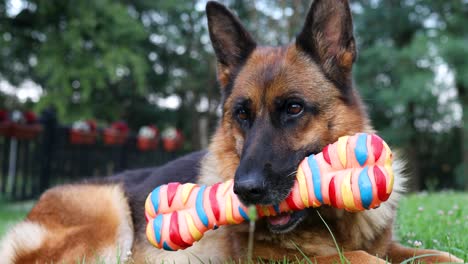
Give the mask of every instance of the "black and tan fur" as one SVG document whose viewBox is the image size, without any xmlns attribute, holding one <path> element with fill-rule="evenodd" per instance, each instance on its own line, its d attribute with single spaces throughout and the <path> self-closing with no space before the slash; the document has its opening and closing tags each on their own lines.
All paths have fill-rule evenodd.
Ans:
<svg viewBox="0 0 468 264">
<path fill-rule="evenodd" d="M 209 184 L 234 178 L 236 191 L 245 203 L 275 203 L 285 198 L 293 184 L 294 169 L 302 158 L 321 149 L 341 136 L 363 131 L 373 132 L 366 110 L 353 86 L 351 76 L 352 66 L 357 56 L 349 7 L 346 0 L 315 0 L 302 30 L 293 44 L 282 47 L 264 47 L 257 44 L 234 15 L 223 6 L 213 2 L 207 4 L 207 13 L 211 40 L 218 60 L 217 69 L 223 100 L 222 104 L 223 114 L 208 151 L 194 153 L 157 168 L 125 172 L 102 181 L 56 187 L 44 193 L 25 221 L 10 230 L 1 245 L 0 256 L 2 263 L 32 263 L 36 262 L 72 263 L 82 258 L 92 259 L 97 255 L 109 263 L 115 263 L 116 255 L 137 263 L 159 263 L 163 260 L 172 260 L 178 263 L 196 262 L 201 259 L 207 263 L 244 259 L 246 254 L 247 225 L 225 227 L 207 233 L 203 239 L 187 250 L 175 252 L 169 252 L 153 248 L 145 239 L 144 198 L 154 187 L 171 181 L 196 182 Z M 255 238 L 254 256 L 266 259 L 282 259 L 286 256 L 292 259 L 300 255 L 296 245 L 308 256 L 319 263 L 329 263 L 339 260 L 334 241 L 315 211 L 324 217 L 346 257 L 353 263 L 379 263 L 386 259 L 392 262 L 398 262 L 416 255 L 440 253 L 437 257 L 426 257 L 424 261 L 433 262 L 462 261 L 446 253 L 429 250 L 418 250 L 402 247 L 393 241 L 392 230 L 398 201 L 403 191 L 402 164 L 397 160 L 394 166 L 396 174 L 394 193 L 380 208 L 359 213 L 352 213 L 327 207 L 297 213 L 298 221 L 286 231 L 271 229 L 263 219 L 258 222 Z"/>
</svg>

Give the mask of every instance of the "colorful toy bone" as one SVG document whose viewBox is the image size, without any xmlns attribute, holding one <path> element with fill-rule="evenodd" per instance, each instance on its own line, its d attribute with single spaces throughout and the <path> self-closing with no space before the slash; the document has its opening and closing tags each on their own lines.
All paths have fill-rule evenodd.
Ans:
<svg viewBox="0 0 468 264">
<path fill-rule="evenodd" d="M 346 136 L 339 138 L 337 142 L 325 147 L 321 153 L 307 157 L 301 162 L 296 175 L 296 180 L 288 197 L 278 205 L 265 206 L 256 205 L 258 216 L 273 216 L 281 213 L 301 210 L 306 208 L 327 205 L 352 211 L 359 211 L 375 208 L 388 199 L 392 191 L 393 185 L 392 154 L 388 146 L 380 137 L 370 134 L 360 133 L 353 136 Z M 229 180 L 223 183 L 218 183 L 212 186 L 199 185 L 190 183 L 185 184 L 175 183 L 159 186 L 150 193 L 145 203 L 145 212 L 148 222 L 146 230 L 147 238 L 155 247 L 170 250 L 175 250 L 187 248 L 202 238 L 204 232 L 228 224 L 238 224 L 249 219 L 246 206 L 241 203 L 233 191 L 233 180 Z"/>
</svg>

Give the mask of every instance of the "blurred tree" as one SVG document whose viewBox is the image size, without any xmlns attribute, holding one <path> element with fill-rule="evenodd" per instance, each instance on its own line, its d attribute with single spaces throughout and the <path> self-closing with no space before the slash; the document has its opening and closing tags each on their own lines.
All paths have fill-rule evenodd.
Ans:
<svg viewBox="0 0 468 264">
<path fill-rule="evenodd" d="M 180 1 L 114 1 L 110 0 L 96 1 L 87 0 L 78 2 L 38 0 L 22 1 L 24 5 L 18 14 L 11 14 L 6 7 L 10 1 L 0 1 L 0 72 L 3 78 L 16 85 L 29 78 L 44 88 L 46 94 L 39 102 L 39 108 L 52 104 L 56 105 L 63 122 L 92 117 L 109 121 L 125 117 L 134 128 L 146 123 L 157 123 L 162 126 L 173 124 L 182 127 L 186 135 L 192 135 L 194 146 L 198 147 L 197 128 L 200 111 L 212 117 L 216 111 L 218 93 L 214 76 L 214 63 L 205 26 L 204 5 L 196 7 L 196 2 Z M 176 95 L 180 103 L 176 112 L 157 108 L 158 101 L 169 95 Z M 200 103 L 204 103 L 199 111 L 193 111 Z"/>
<path fill-rule="evenodd" d="M 448 76 L 436 76 L 445 62 L 440 59 L 440 48 L 434 40 L 431 25 L 438 22 L 430 8 L 435 1 L 383 1 L 361 0 L 354 3 L 356 28 L 360 52 L 355 73 L 356 81 L 369 108 L 375 126 L 384 137 L 402 147 L 409 159 L 409 166 L 412 176 L 411 189 L 420 189 L 424 184 L 444 186 L 453 182 L 446 175 L 453 175 L 455 166 L 460 162 L 460 152 L 451 145 L 446 145 L 449 141 L 457 145 L 458 139 L 453 137 L 457 122 L 453 117 L 453 101 L 442 102 L 441 98 L 447 98 L 451 88 L 443 82 Z M 456 2 L 444 1 L 449 6 Z M 442 83 L 435 78 L 442 78 Z"/>
<path fill-rule="evenodd" d="M 468 189 L 468 182 L 467 178 L 468 172 L 468 59 L 468 2 L 463 0 L 454 0 L 452 1 L 425 1 L 437 19 L 435 39 L 441 55 L 445 62 L 449 64 L 451 70 L 454 75 L 454 83 L 457 90 L 459 102 L 462 108 L 462 123 L 460 126 L 460 133 L 462 160 L 457 169 L 457 177 L 460 184 L 464 185 L 465 189 Z"/>
<path fill-rule="evenodd" d="M 140 47 L 147 38 L 147 33 L 139 22 L 129 15 L 126 7 L 112 0 L 71 2 L 66 1 L 32 0 L 23 3 L 27 5 L 16 16 L 2 15 L 2 21 L 3 49 L 0 68 L 3 76 L 16 85 L 28 78 L 44 87 L 46 92 L 39 105 L 55 104 L 61 116 L 70 119 L 94 116 L 98 118 L 108 119 L 117 118 L 129 103 L 128 99 L 134 94 L 140 94 L 145 91 L 147 67 L 146 62 L 146 53 Z"/>
</svg>

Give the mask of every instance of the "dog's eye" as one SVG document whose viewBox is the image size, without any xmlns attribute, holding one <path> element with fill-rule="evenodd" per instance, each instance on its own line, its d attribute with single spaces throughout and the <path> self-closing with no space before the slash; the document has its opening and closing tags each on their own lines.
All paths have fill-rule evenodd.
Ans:
<svg viewBox="0 0 468 264">
<path fill-rule="evenodd" d="M 240 120 L 245 121 L 249 119 L 249 116 L 247 110 L 243 108 L 237 110 L 237 116 L 239 119 Z"/>
<path fill-rule="evenodd" d="M 295 116 L 301 114 L 303 110 L 303 105 L 299 103 L 289 103 L 287 106 L 286 110 L 288 115 L 290 115 Z"/>
</svg>

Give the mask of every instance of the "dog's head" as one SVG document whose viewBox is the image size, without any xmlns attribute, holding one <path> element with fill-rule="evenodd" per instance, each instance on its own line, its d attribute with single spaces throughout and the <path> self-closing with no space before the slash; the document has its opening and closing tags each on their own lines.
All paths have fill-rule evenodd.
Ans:
<svg viewBox="0 0 468 264">
<path fill-rule="evenodd" d="M 307 16 L 303 29 L 292 44 L 282 47 L 271 47 L 259 46 L 232 13 L 221 4 L 210 2 L 206 5 L 210 35 L 217 58 L 217 73 L 223 96 L 222 108 L 223 112 L 221 123 L 214 139 L 212 149 L 220 162 L 224 175 L 235 179 L 234 191 L 245 204 L 277 204 L 286 198 L 294 183 L 296 170 L 301 160 L 311 154 L 320 152 L 325 145 L 334 142 L 338 137 L 368 129 L 368 122 L 361 102 L 352 85 L 351 70 L 356 57 L 356 50 L 351 15 L 348 2 L 344 0 L 315 0 Z M 276 219 L 272 221 L 278 232 L 290 230 L 301 219 L 301 211 L 291 216 Z"/>
</svg>

